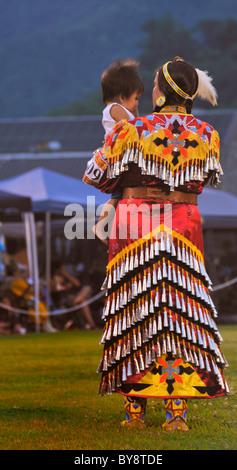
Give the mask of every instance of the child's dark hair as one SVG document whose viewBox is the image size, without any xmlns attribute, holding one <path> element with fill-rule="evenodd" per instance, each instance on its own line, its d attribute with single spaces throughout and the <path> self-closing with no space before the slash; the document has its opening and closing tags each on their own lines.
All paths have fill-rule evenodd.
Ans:
<svg viewBox="0 0 237 470">
<path fill-rule="evenodd" d="M 171 77 L 178 86 L 186 93 L 191 96 L 196 92 L 198 85 L 198 76 L 196 71 L 194 67 L 190 64 L 177 57 L 173 59 L 173 61 L 168 64 L 168 70 Z M 164 106 L 171 105 L 183 105 L 186 109 L 188 113 L 190 113 L 193 105 L 193 100 L 189 99 L 184 99 L 177 93 L 173 89 L 169 84 L 165 78 L 163 72 L 162 66 L 159 70 L 158 79 L 158 85 L 161 92 L 165 95 L 166 99 Z"/>
<path fill-rule="evenodd" d="M 101 78 L 102 98 L 104 103 L 112 101 L 116 98 L 117 100 L 121 96 L 126 99 L 130 98 L 133 93 L 138 92 L 140 96 L 144 90 L 144 85 L 142 80 L 138 72 L 139 63 L 131 59 L 124 60 L 126 61 L 117 60 L 104 71 Z"/>
</svg>

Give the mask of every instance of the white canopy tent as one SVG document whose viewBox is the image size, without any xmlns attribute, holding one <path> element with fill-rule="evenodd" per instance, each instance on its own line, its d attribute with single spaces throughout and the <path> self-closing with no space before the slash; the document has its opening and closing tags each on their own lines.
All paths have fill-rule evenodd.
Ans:
<svg viewBox="0 0 237 470">
<path fill-rule="evenodd" d="M 35 308 L 36 318 L 36 330 L 39 331 L 39 310 L 38 306 L 39 298 L 39 277 L 37 247 L 37 239 L 34 213 L 45 213 L 46 235 L 46 267 L 47 299 L 47 308 L 49 305 L 49 291 L 51 256 L 51 214 L 64 215 L 65 207 L 69 204 L 78 204 L 89 213 L 95 210 L 95 206 L 103 205 L 110 197 L 102 193 L 91 186 L 87 185 L 81 181 L 40 167 L 6 180 L 0 182 L 0 190 L 7 191 L 20 196 L 27 196 L 31 198 L 32 204 L 32 211 L 24 214 L 25 220 L 25 227 L 28 257 L 30 274 L 34 283 Z"/>
</svg>

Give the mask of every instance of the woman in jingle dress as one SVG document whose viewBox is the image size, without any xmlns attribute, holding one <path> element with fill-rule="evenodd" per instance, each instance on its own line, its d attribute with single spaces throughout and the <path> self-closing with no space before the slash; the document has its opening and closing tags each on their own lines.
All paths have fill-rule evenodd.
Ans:
<svg viewBox="0 0 237 470">
<path fill-rule="evenodd" d="M 159 68 L 155 78 L 153 93 L 154 113 L 128 121 L 120 121 L 108 135 L 102 151 L 95 152 L 93 159 L 100 176 L 94 185 L 103 192 L 109 193 L 119 188 L 123 188 L 123 196 L 118 204 L 109 240 L 109 255 L 106 280 L 106 300 L 103 315 L 105 325 L 101 340 L 104 347 L 103 356 L 98 370 L 102 372 L 100 395 L 117 392 L 124 395 L 126 418 L 121 424 L 128 426 L 144 426 L 147 398 L 165 399 L 166 419 L 162 429 L 172 430 L 176 429 L 187 430 L 187 400 L 221 397 L 230 393 L 222 371 L 227 363 L 220 349 L 221 337 L 215 322 L 217 312 L 210 296 L 211 282 L 205 269 L 203 241 L 200 216 L 197 204 L 197 197 L 208 182 L 215 187 L 218 183 L 222 172 L 219 160 L 219 137 L 215 128 L 190 114 L 196 94 L 216 105 L 216 92 L 207 73 L 200 71 L 178 57 Z"/>
</svg>

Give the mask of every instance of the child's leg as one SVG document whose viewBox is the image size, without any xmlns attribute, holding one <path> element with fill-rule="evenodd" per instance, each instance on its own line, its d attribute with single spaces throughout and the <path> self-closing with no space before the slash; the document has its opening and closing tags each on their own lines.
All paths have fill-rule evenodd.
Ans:
<svg viewBox="0 0 237 470">
<path fill-rule="evenodd" d="M 99 219 L 99 220 L 95 226 L 93 227 L 93 231 L 98 238 L 104 243 L 108 245 L 109 236 L 111 224 L 115 214 L 115 210 L 119 200 L 119 198 L 111 198 L 104 206 L 102 210 L 102 214 Z M 108 225 L 108 229 L 106 232 L 105 228 L 107 224 Z"/>
</svg>

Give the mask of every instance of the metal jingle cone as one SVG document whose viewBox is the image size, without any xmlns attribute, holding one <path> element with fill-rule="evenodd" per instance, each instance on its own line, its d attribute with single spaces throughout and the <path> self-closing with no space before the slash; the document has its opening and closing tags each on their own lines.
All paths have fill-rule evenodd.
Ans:
<svg viewBox="0 0 237 470">
<path fill-rule="evenodd" d="M 144 371 L 145 369 L 144 361 L 142 352 L 140 352 L 139 357 L 139 366 L 141 371 Z"/>
<path fill-rule="evenodd" d="M 180 174 L 180 184 L 179 182 L 180 186 L 182 186 L 184 185 L 184 173 L 183 169 L 181 169 Z"/>
<path fill-rule="evenodd" d="M 183 289 L 187 290 L 186 289 L 187 287 L 186 284 L 186 277 L 184 272 L 183 271 L 182 269 L 182 283 Z"/>
<path fill-rule="evenodd" d="M 152 319 L 150 319 L 149 321 L 148 336 L 150 340 L 153 336 L 153 326 Z"/>
<path fill-rule="evenodd" d="M 197 355 L 195 351 L 193 351 L 194 361 L 196 366 L 199 367 L 199 363 Z"/>
<path fill-rule="evenodd" d="M 162 293 L 161 302 L 165 304 L 166 304 L 167 300 L 166 295 L 166 289 L 164 285 L 162 289 Z"/>
<path fill-rule="evenodd" d="M 178 242 L 177 251 L 177 259 L 178 261 L 182 261 L 181 250 Z"/>
<path fill-rule="evenodd" d="M 162 280 L 162 275 L 160 265 L 158 267 L 157 277 L 158 281 L 161 280 Z"/>
<path fill-rule="evenodd" d="M 185 182 L 189 182 L 190 181 L 189 172 L 189 168 L 187 164 L 185 172 Z"/>
<path fill-rule="evenodd" d="M 132 374 L 132 367 L 131 360 L 128 361 L 127 370 L 127 376 L 131 376 Z"/>
<path fill-rule="evenodd" d="M 112 387 L 112 392 L 115 392 L 116 390 L 116 378 L 115 373 L 113 370 L 112 377 L 111 385 Z"/>
<path fill-rule="evenodd" d="M 156 355 L 158 358 L 161 357 L 161 349 L 159 340 L 157 340 L 157 350 Z"/>
<path fill-rule="evenodd" d="M 144 255 L 143 246 L 141 246 L 140 253 L 140 260 L 139 261 L 140 265 L 143 265 L 144 263 Z"/>
<path fill-rule="evenodd" d="M 112 299 L 110 313 L 113 315 L 115 312 L 115 294 L 113 294 L 113 298 Z"/>
<path fill-rule="evenodd" d="M 197 327 L 198 340 L 198 344 L 201 346 L 203 346 L 203 342 L 201 333 L 199 328 Z"/>
<path fill-rule="evenodd" d="M 196 367 L 199 367 L 199 361 L 197 355 L 195 351 L 193 351 L 193 353 L 194 363 Z"/>
<path fill-rule="evenodd" d="M 105 350 L 103 361 L 103 371 L 107 371 L 108 369 L 107 353 Z"/>
<path fill-rule="evenodd" d="M 169 307 L 172 307 L 173 306 L 172 293 L 169 289 L 168 295 L 169 299 L 168 304 Z"/>
<path fill-rule="evenodd" d="M 189 359 L 192 365 L 193 364 L 195 363 L 193 355 L 191 349 L 189 351 Z"/>
<path fill-rule="evenodd" d="M 177 291 L 176 291 L 175 295 L 176 307 L 177 309 L 181 310 L 181 306 L 179 298 Z"/>
<path fill-rule="evenodd" d="M 154 313 L 154 305 L 152 297 L 150 299 L 149 311 L 150 313 Z"/>
<path fill-rule="evenodd" d="M 181 318 L 181 336 L 184 338 L 186 338 L 186 333 L 183 321 Z"/>
<path fill-rule="evenodd" d="M 166 309 L 164 307 L 163 316 L 163 325 L 164 327 L 168 327 L 168 317 Z"/>
<path fill-rule="evenodd" d="M 126 367 L 126 366 L 124 361 L 122 368 L 122 381 L 126 381 L 127 380 Z"/>
<path fill-rule="evenodd" d="M 166 265 L 165 261 L 164 260 L 162 265 L 163 271 L 163 278 L 167 278 L 168 276 Z"/>
<path fill-rule="evenodd" d="M 177 280 L 176 271 L 174 267 L 173 266 L 172 271 L 173 283 L 177 284 L 178 281 Z"/>
<path fill-rule="evenodd" d="M 164 354 L 164 356 L 167 352 L 167 348 L 165 339 L 163 336 L 162 341 L 162 354 Z"/>
<path fill-rule="evenodd" d="M 154 246 L 154 252 L 155 256 L 158 256 L 159 254 L 159 243 L 157 238 L 156 238 Z"/>
<path fill-rule="evenodd" d="M 186 306 L 183 295 L 181 293 L 181 308 L 183 313 L 186 313 Z"/>
<path fill-rule="evenodd" d="M 106 341 L 109 341 L 111 337 L 112 331 L 112 324 L 110 320 L 109 325 L 106 336 Z"/>
<path fill-rule="evenodd" d="M 157 307 L 159 307 L 159 291 L 157 287 L 155 297 L 155 302 L 154 306 Z"/>
<path fill-rule="evenodd" d="M 165 251 L 165 246 L 163 233 L 161 233 L 160 247 L 160 251 L 163 251 L 161 252 Z"/>
<path fill-rule="evenodd" d="M 180 172 L 176 171 L 174 173 L 174 187 L 178 187 L 179 185 L 179 173 Z"/>
<path fill-rule="evenodd" d="M 178 281 L 178 285 L 181 287 L 183 287 L 182 280 L 179 268 L 177 272 Z"/>
<path fill-rule="evenodd" d="M 134 267 L 134 260 L 133 251 L 130 255 L 129 266 L 129 271 L 133 271 Z"/>
<path fill-rule="evenodd" d="M 197 342 L 195 332 L 193 327 L 192 329 L 192 341 L 195 345 Z"/>
<path fill-rule="evenodd" d="M 126 357 L 126 346 L 125 339 L 124 339 L 121 349 L 121 357 L 124 357 L 122 358 Z"/>
<path fill-rule="evenodd" d="M 207 372 L 211 372 L 211 369 L 210 364 L 208 360 L 207 354 L 205 354 L 205 360 L 206 368 Z"/>
<path fill-rule="evenodd" d="M 106 326 L 105 327 L 103 333 L 101 337 L 100 342 L 99 344 L 103 344 L 105 343 L 105 339 L 107 334 L 107 330 L 108 326 Z M 107 323 L 105 324 L 107 325 Z"/>
<path fill-rule="evenodd" d="M 188 323 L 186 325 L 187 338 L 190 342 L 192 338 L 191 336 L 190 329 Z"/>
<path fill-rule="evenodd" d="M 145 251 L 145 262 L 149 262 L 149 248 L 148 244 L 146 244 Z"/>
<path fill-rule="evenodd" d="M 199 319 L 196 308 L 195 304 L 193 302 L 193 317 L 195 322 L 199 320 Z"/>
<path fill-rule="evenodd" d="M 136 332 L 137 331 L 133 330 L 133 334 L 132 339 L 133 337 L 132 346 L 133 350 L 136 351 L 137 349 L 137 341 Z"/>
<path fill-rule="evenodd" d="M 166 168 L 164 163 L 163 165 L 161 178 L 164 182 L 166 179 Z"/>
<path fill-rule="evenodd" d="M 170 331 L 174 331 L 174 326 L 173 322 L 172 313 L 170 313 L 169 318 L 169 329 Z"/>
<path fill-rule="evenodd" d="M 142 293 L 142 283 L 140 274 L 139 273 L 138 287 L 137 291 L 139 295 L 140 294 Z"/>
<path fill-rule="evenodd" d="M 142 346 L 142 339 L 141 335 L 140 326 L 138 327 L 137 336 L 137 346 L 138 348 Z"/>
<path fill-rule="evenodd" d="M 178 335 L 181 334 L 181 331 L 178 320 L 176 317 L 175 328 L 176 332 Z"/>
<path fill-rule="evenodd" d="M 96 371 L 96 373 L 101 373 L 102 371 L 102 369 L 103 359 L 101 359 Z"/>
<path fill-rule="evenodd" d="M 126 355 L 129 356 L 131 352 L 131 344 L 130 335 L 128 334 L 127 344 L 126 349 Z"/>
<path fill-rule="evenodd" d="M 182 357 L 182 353 L 179 341 L 177 338 L 177 344 L 176 342 L 177 349 L 177 353 L 178 357 L 182 358 L 180 357 Z"/>
<path fill-rule="evenodd" d="M 151 286 L 151 276 L 150 267 L 149 270 L 147 274 L 147 288 L 148 290 Z"/>
<path fill-rule="evenodd" d="M 158 324 L 157 325 L 158 331 L 162 331 L 162 321 L 160 313 L 159 312 L 158 319 Z"/>
<path fill-rule="evenodd" d="M 154 362 L 156 358 L 156 355 L 154 343 L 152 343 L 151 358 L 151 362 Z"/>
<path fill-rule="evenodd" d="M 186 277 L 186 281 L 187 291 L 190 292 L 191 292 L 191 285 L 189 277 L 187 272 Z"/>
<path fill-rule="evenodd" d="M 135 368 L 135 374 L 140 374 L 140 370 L 139 365 L 137 360 L 136 355 L 134 355 L 133 360 Z"/>
<path fill-rule="evenodd" d="M 143 168 L 143 156 L 141 152 L 139 153 L 138 164 L 139 168 Z"/>
<path fill-rule="evenodd" d="M 152 240 L 150 246 L 149 258 L 152 259 L 154 258 L 154 245 Z"/>
<path fill-rule="evenodd" d="M 118 325 L 117 316 L 114 323 L 113 333 L 113 337 L 117 337 L 118 333 Z"/>
<path fill-rule="evenodd" d="M 177 351 L 175 341 L 173 335 L 172 336 L 171 344 L 172 348 L 172 353 L 175 357 L 177 355 Z"/>
</svg>

